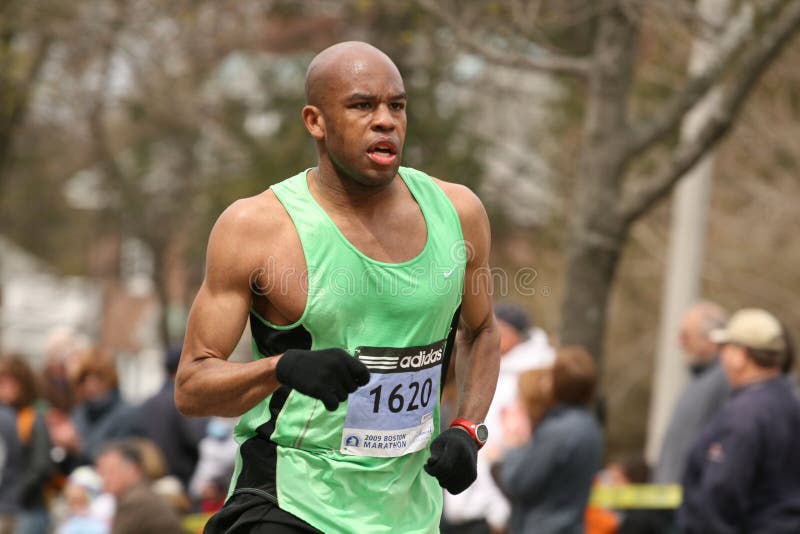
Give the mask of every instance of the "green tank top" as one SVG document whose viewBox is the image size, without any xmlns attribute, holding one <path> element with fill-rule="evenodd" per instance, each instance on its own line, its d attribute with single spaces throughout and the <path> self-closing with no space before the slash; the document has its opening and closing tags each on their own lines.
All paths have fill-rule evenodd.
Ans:
<svg viewBox="0 0 800 534">
<path fill-rule="evenodd" d="M 242 416 L 234 432 L 240 447 L 231 492 L 260 491 L 284 509 L 326 533 L 437 533 L 443 493 L 436 480 L 423 471 L 431 439 L 438 435 L 440 383 L 462 296 L 466 254 L 459 218 L 453 205 L 432 178 L 417 170 L 400 167 L 399 174 L 420 207 L 427 226 L 427 241 L 420 255 L 401 263 L 384 263 L 366 256 L 350 243 L 309 193 L 306 171 L 271 187 L 297 228 L 305 257 L 308 276 L 308 296 L 305 311 L 296 324 L 277 326 L 251 312 L 254 358 L 267 357 L 298 345 L 318 349 L 338 347 L 361 359 L 371 371 L 370 382 L 356 391 L 334 412 L 327 411 L 320 401 L 283 387 Z"/>
</svg>

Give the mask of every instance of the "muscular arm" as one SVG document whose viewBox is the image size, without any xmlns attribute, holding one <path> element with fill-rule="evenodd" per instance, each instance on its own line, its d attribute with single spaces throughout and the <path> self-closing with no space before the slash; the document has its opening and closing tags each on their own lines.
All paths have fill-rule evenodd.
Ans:
<svg viewBox="0 0 800 534">
<path fill-rule="evenodd" d="M 488 261 L 491 237 L 488 217 L 479 199 L 466 187 L 446 184 L 444 189 L 453 202 L 459 214 L 467 250 L 467 261 L 462 299 L 461 321 L 459 327 L 459 348 L 456 363 L 456 377 L 459 391 L 458 416 L 476 422 L 484 420 L 494 394 L 499 370 L 499 333 L 494 316 L 492 302 L 492 282 Z"/>
<path fill-rule="evenodd" d="M 241 336 L 248 317 L 251 300 L 250 278 L 257 263 L 257 258 L 248 258 L 250 247 L 259 232 L 249 200 L 235 203 L 223 213 L 212 231 L 209 241 L 205 279 L 190 311 L 183 350 L 176 378 L 175 401 L 178 408 L 184 415 L 201 416 L 239 416 L 275 390 L 279 386 L 275 373 L 278 356 L 244 363 L 227 361 Z"/>
</svg>

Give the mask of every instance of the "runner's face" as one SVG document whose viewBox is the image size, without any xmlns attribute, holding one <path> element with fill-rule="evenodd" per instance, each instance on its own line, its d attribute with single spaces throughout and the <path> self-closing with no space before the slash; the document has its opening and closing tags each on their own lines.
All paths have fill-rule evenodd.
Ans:
<svg viewBox="0 0 800 534">
<path fill-rule="evenodd" d="M 325 148 L 332 163 L 340 175 L 348 177 L 365 186 L 379 186 L 391 182 L 397 172 L 401 159 L 406 130 L 406 98 L 402 79 L 393 64 L 378 58 L 369 58 L 355 61 L 333 80 L 322 110 L 325 121 Z"/>
</svg>

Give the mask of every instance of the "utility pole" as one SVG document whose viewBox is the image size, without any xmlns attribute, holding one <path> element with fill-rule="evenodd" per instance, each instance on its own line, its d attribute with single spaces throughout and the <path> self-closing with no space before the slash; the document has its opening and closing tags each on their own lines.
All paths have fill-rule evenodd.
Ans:
<svg viewBox="0 0 800 534">
<path fill-rule="evenodd" d="M 700 293 L 700 281 L 705 245 L 706 223 L 714 161 L 713 150 L 696 164 L 677 185 L 672 200 L 671 228 L 663 290 L 660 329 L 651 398 L 646 456 L 650 463 L 657 461 L 664 432 L 676 400 L 687 379 L 686 367 L 678 342 L 681 314 L 697 300 Z M 701 74 L 715 60 L 723 31 L 729 18 L 731 0 L 700 0 L 697 4 L 697 13 L 705 28 L 704 34 L 695 38 L 689 62 L 689 75 Z M 688 113 L 681 126 L 681 143 L 692 143 L 696 138 L 701 125 L 714 110 L 721 91 L 715 87 Z"/>
</svg>

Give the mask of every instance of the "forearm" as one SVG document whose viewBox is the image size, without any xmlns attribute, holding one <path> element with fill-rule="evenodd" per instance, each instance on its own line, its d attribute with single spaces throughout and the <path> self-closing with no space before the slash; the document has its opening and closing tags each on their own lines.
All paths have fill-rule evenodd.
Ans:
<svg viewBox="0 0 800 534">
<path fill-rule="evenodd" d="M 206 357 L 196 358 L 180 369 L 176 378 L 175 399 L 176 405 L 181 413 L 188 416 L 210 416 L 235 417 L 244 413 L 273 392 L 280 385 L 276 377 L 275 368 L 280 356 L 275 356 L 245 363 L 229 361 L 214 357 Z"/>
<path fill-rule="evenodd" d="M 499 369 L 499 332 L 497 326 L 493 323 L 472 335 L 466 334 L 461 338 L 456 363 L 456 374 L 458 385 L 458 409 L 457 416 L 476 422 L 483 421 L 487 413 L 495 391 Z"/>
</svg>

